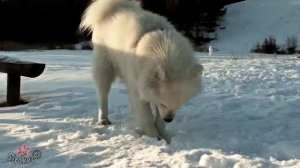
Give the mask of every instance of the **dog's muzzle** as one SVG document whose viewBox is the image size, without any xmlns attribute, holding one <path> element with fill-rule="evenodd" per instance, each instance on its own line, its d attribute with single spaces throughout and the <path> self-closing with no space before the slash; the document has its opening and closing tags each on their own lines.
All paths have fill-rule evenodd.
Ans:
<svg viewBox="0 0 300 168">
<path fill-rule="evenodd" d="M 169 123 L 173 121 L 173 119 L 171 118 L 167 118 L 163 120 L 168 123 Z"/>
<path fill-rule="evenodd" d="M 168 123 L 172 122 L 174 117 L 173 116 L 171 112 L 170 110 L 168 113 L 169 114 L 161 118 L 166 122 Z M 155 108 L 157 115 L 160 115 L 161 116 L 159 111 L 158 106 L 155 106 Z"/>
<path fill-rule="evenodd" d="M 168 112 L 168 116 L 167 114 L 163 119 L 165 122 L 169 123 L 173 121 L 173 116 L 171 112 Z"/>
</svg>

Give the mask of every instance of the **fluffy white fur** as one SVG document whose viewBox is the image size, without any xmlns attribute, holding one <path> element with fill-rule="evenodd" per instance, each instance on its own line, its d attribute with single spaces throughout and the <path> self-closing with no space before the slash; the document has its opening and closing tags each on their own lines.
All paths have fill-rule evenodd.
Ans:
<svg viewBox="0 0 300 168">
<path fill-rule="evenodd" d="M 131 108 L 143 133 L 149 136 L 164 138 L 169 143 L 171 139 L 165 130 L 165 122 L 170 122 L 175 116 L 176 110 L 199 91 L 201 87 L 201 76 L 203 68 L 196 60 L 193 56 L 194 52 L 192 46 L 188 40 L 182 35 L 163 17 L 143 10 L 137 2 L 125 0 L 96 0 L 87 8 L 83 17 L 80 27 L 82 31 L 88 31 L 92 32 L 92 41 L 94 46 L 93 55 L 92 73 L 96 84 L 99 103 L 99 124 L 110 124 L 108 117 L 108 96 L 111 85 L 116 77 L 120 77 L 127 86 L 129 93 Z M 155 113 L 153 114 L 149 105 L 154 105 Z"/>
</svg>

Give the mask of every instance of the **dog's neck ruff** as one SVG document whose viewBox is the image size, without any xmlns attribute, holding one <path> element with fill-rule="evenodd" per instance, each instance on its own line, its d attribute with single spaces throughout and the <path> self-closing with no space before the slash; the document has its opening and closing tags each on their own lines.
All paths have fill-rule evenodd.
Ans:
<svg viewBox="0 0 300 168">
<path fill-rule="evenodd" d="M 147 31 L 143 34 L 141 36 L 136 42 L 134 46 L 137 47 L 144 36 L 150 33 L 158 31 L 163 31 L 166 29 L 160 28 L 154 28 L 156 29 L 151 29 Z"/>
</svg>

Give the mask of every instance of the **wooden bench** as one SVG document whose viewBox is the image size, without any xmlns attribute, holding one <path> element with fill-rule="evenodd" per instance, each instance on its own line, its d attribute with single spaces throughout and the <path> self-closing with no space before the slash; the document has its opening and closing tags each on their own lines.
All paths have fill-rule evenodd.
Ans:
<svg viewBox="0 0 300 168">
<path fill-rule="evenodd" d="M 26 61 L 22 61 L 16 58 L 11 57 L 3 56 L 0 55 L 0 72 L 5 73 L 7 73 L 7 85 L 6 106 L 12 106 L 27 103 L 23 101 L 22 101 L 20 97 L 20 93 L 21 77 L 22 76 L 33 78 L 37 77 L 43 72 L 45 68 L 45 64 L 38 63 Z"/>
</svg>

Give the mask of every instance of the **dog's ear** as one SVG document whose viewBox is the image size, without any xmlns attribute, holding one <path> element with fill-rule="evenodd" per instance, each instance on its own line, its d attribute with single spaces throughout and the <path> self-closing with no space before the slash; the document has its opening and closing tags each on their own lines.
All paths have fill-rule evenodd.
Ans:
<svg viewBox="0 0 300 168">
<path fill-rule="evenodd" d="M 192 67 L 191 76 L 194 77 L 192 78 L 197 77 L 203 74 L 203 66 L 202 65 L 197 63 L 198 64 L 194 65 L 193 69 Z"/>
<path fill-rule="evenodd" d="M 150 85 L 147 85 L 151 88 L 159 88 L 161 84 L 162 81 L 166 80 L 166 75 L 165 71 L 161 65 L 160 65 L 155 68 L 154 69 L 149 79 L 148 84 Z"/>
<path fill-rule="evenodd" d="M 154 69 L 153 76 L 154 79 L 159 81 L 163 81 L 166 80 L 166 73 L 164 69 L 160 64 L 159 66 L 158 66 Z"/>
</svg>

